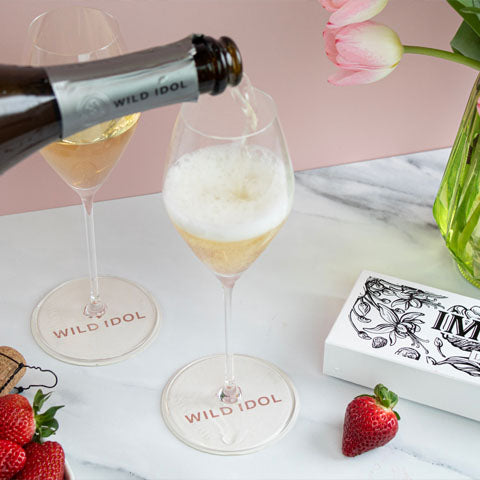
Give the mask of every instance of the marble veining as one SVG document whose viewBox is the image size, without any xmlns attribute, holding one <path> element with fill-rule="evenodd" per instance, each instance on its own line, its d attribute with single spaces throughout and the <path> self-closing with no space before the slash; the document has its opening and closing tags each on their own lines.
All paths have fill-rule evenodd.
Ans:
<svg viewBox="0 0 480 480">
<path fill-rule="evenodd" d="M 343 457 L 340 447 L 345 406 L 354 396 L 366 391 L 363 387 L 322 375 L 323 342 L 361 270 L 367 269 L 479 298 L 480 292 L 461 277 L 445 248 L 430 211 L 448 156 L 448 149 L 297 173 L 295 204 L 287 222 L 264 254 L 239 281 L 234 294 L 233 348 L 238 352 L 263 357 L 286 371 L 298 390 L 302 406 L 296 426 L 282 440 L 262 451 L 245 457 L 219 457 L 201 453 L 182 444 L 168 431 L 161 417 L 160 400 L 163 387 L 176 370 L 198 357 L 223 351 L 222 296 L 218 282 L 193 255 L 167 219 L 160 194 L 97 203 L 95 210 L 99 271 L 138 281 L 154 294 L 164 314 L 158 336 L 148 349 L 121 363 L 94 369 L 64 364 L 46 355 L 34 342 L 29 327 L 31 311 L 43 294 L 64 280 L 88 274 L 80 206 L 0 217 L 0 266 L 1 343 L 21 350 L 29 363 L 53 369 L 60 377 L 52 401 L 67 406 L 58 413 L 61 428 L 57 436 L 64 446 L 77 480 L 238 479 L 278 480 L 347 479 L 467 479 L 480 477 L 478 458 L 480 426 L 477 422 L 401 399 L 398 408 L 402 418 L 398 435 L 389 445 L 352 459 Z"/>
<path fill-rule="evenodd" d="M 475 478 L 472 476 L 472 477 L 465 472 L 450 464 L 446 463 L 440 459 L 435 459 L 431 457 L 425 456 L 411 450 L 398 447 L 393 447 L 395 451 L 397 451 L 407 455 L 415 459 L 440 468 L 440 469 L 445 470 L 445 474 L 451 473 L 452 477 L 457 478 Z M 473 475 L 476 475 L 474 471 Z"/>
<path fill-rule="evenodd" d="M 336 203 L 353 209 L 360 213 L 372 215 L 379 220 L 387 221 L 401 217 L 408 217 L 411 221 L 434 225 L 431 211 L 432 199 L 435 195 L 439 179 L 443 173 L 448 155 L 448 150 L 441 150 L 434 152 L 420 153 L 408 156 L 377 160 L 298 173 L 296 177 L 298 186 L 302 186 L 314 194 Z"/>
</svg>

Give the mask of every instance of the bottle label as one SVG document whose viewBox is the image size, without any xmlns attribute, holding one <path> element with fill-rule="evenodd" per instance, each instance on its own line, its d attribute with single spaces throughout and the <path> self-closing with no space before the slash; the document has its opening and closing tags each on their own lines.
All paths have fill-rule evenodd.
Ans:
<svg viewBox="0 0 480 480">
<path fill-rule="evenodd" d="M 126 55 L 103 60 L 66 66 L 54 66 L 46 68 L 60 110 L 62 121 L 62 139 L 98 123 L 165 105 L 196 100 L 199 94 L 198 77 L 193 56 L 195 51 L 192 45 L 192 37 L 188 37 L 176 43 Z"/>
</svg>

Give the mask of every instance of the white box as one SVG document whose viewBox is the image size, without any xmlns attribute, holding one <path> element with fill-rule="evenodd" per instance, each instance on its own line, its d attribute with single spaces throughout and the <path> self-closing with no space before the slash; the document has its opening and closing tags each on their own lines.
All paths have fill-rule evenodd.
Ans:
<svg viewBox="0 0 480 480">
<path fill-rule="evenodd" d="M 326 340 L 323 370 L 326 374 L 372 388 L 378 383 L 383 383 L 401 397 L 480 421 L 480 300 L 459 295 L 365 270 L 359 277 Z"/>
</svg>

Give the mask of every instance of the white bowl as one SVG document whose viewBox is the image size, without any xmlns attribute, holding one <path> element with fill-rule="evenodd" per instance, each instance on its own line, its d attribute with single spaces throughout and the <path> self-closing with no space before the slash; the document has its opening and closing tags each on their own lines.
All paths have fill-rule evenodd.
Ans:
<svg viewBox="0 0 480 480">
<path fill-rule="evenodd" d="M 65 473 L 64 480 L 75 480 L 75 476 L 74 476 L 73 472 L 70 467 L 67 460 L 65 460 Z"/>
</svg>

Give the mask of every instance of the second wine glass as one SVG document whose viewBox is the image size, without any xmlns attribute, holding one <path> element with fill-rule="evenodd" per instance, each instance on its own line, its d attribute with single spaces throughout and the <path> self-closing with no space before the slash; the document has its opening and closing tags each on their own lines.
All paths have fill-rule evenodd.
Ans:
<svg viewBox="0 0 480 480">
<path fill-rule="evenodd" d="M 60 177 L 80 196 L 83 206 L 86 227 L 89 271 L 89 277 L 68 281 L 47 294 L 34 310 L 32 318 L 32 332 L 39 345 L 52 356 L 70 363 L 85 365 L 98 365 L 116 362 L 143 348 L 153 339 L 159 325 L 159 310 L 152 296 L 140 286 L 128 280 L 112 276 L 98 276 L 93 216 L 94 196 L 105 181 L 131 139 L 137 125 L 139 114 L 133 114 L 94 126 L 42 149 L 41 154 Z M 52 65 L 90 61 L 119 55 L 126 52 L 116 20 L 106 12 L 96 9 L 77 6 L 69 6 L 52 10 L 37 17 L 30 26 L 25 55 L 27 63 L 34 65 Z"/>
<path fill-rule="evenodd" d="M 294 386 L 284 372 L 267 361 L 245 355 L 234 355 L 231 344 L 232 290 L 241 275 L 265 249 L 284 223 L 291 209 L 294 188 L 293 171 L 272 97 L 250 87 L 246 83 L 219 98 L 204 97 L 196 104 L 184 104 L 177 119 L 171 142 L 163 193 L 166 209 L 177 230 L 196 255 L 218 278 L 223 288 L 225 317 L 225 354 L 205 357 L 191 363 L 174 375 L 165 388 L 162 397 L 162 413 L 168 427 L 183 442 L 202 451 L 223 455 L 237 455 L 257 451 L 283 436 L 292 427 L 298 411 L 298 400 Z"/>
</svg>

